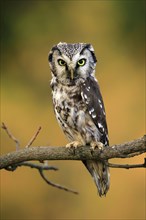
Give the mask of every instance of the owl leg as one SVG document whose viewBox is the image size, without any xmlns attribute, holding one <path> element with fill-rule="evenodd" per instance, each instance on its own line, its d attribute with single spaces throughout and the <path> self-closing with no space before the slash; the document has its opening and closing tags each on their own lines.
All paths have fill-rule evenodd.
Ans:
<svg viewBox="0 0 146 220">
<path fill-rule="evenodd" d="M 97 147 L 99 150 L 103 150 L 104 146 L 103 143 L 95 141 L 93 141 L 90 143 L 91 149 L 93 152 Z"/>
<path fill-rule="evenodd" d="M 78 141 L 74 141 L 72 142 L 67 144 L 66 147 L 67 148 L 76 148 L 84 145 L 80 142 Z"/>
</svg>

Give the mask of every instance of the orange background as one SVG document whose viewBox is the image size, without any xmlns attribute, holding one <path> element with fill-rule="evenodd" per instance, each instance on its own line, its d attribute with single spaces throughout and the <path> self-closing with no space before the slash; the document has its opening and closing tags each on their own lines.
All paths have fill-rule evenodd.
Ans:
<svg viewBox="0 0 146 220">
<path fill-rule="evenodd" d="M 118 144 L 141 137 L 145 131 L 145 108 L 144 104 L 145 100 L 145 48 L 145 28 L 144 20 L 145 12 L 144 1 L 2 1 L 1 6 L 1 108 L 1 121 L 5 122 L 14 135 L 20 140 L 22 148 L 26 145 L 38 127 L 42 126 L 41 132 L 33 145 L 38 146 L 42 145 L 59 146 L 65 145 L 67 141 L 54 116 L 51 98 L 51 90 L 49 86 L 51 76 L 47 58 L 51 47 L 59 42 L 84 42 L 91 43 L 95 50 L 98 61 L 96 75 L 99 81 L 105 104 L 109 131 L 110 144 Z M 16 172 L 1 171 L 1 220 L 24 219 L 36 219 L 40 220 L 47 219 L 126 219 L 145 219 L 145 169 L 134 169 L 128 170 L 111 168 L 111 185 L 110 190 L 105 198 L 99 198 L 93 180 L 80 161 L 49 161 L 50 165 L 58 166 L 59 172 L 49 171 L 47 175 L 50 180 L 80 191 L 78 196 L 52 187 L 43 182 L 37 171 L 29 168 L 18 168 Z M 8 137 L 5 132 L 1 129 L 1 155 L 15 150 L 15 145 Z M 116 159 L 109 161 L 116 163 L 143 163 L 143 155 L 129 159 Z"/>
</svg>

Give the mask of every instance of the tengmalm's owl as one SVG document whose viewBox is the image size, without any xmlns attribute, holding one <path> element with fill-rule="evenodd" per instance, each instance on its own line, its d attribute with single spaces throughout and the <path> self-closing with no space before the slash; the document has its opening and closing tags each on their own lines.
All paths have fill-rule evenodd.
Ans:
<svg viewBox="0 0 146 220">
<path fill-rule="evenodd" d="M 108 137 L 108 133 L 106 121 L 105 110 L 103 100 L 100 91 L 98 83 L 94 75 L 95 71 L 96 62 L 97 62 L 94 50 L 91 44 L 81 43 L 70 44 L 66 43 L 59 43 L 53 47 L 49 54 L 48 58 L 52 74 L 51 87 L 52 88 L 53 100 L 54 109 L 56 117 L 65 134 L 71 143 L 67 144 L 67 147 L 77 147 L 85 145 L 89 145 L 93 148 L 97 147 L 100 148 L 109 145 Z M 87 160 L 82 161 L 92 176 L 94 180 L 98 190 L 99 196 L 106 195 L 109 188 L 109 184 L 110 180 L 109 170 L 105 163 L 97 160 Z"/>
</svg>

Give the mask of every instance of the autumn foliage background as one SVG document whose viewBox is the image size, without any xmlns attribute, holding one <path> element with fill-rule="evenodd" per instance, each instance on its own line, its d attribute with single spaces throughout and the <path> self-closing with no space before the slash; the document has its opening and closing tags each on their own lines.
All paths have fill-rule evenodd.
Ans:
<svg viewBox="0 0 146 220">
<path fill-rule="evenodd" d="M 36 146 L 44 145 L 59 146 L 64 146 L 67 142 L 64 135 L 58 125 L 53 112 L 51 97 L 51 91 L 49 85 L 51 77 L 50 71 L 47 59 L 48 53 L 53 45 L 59 42 L 86 42 L 91 43 L 94 47 L 98 61 L 96 71 L 96 75 L 99 81 L 105 104 L 110 138 L 110 144 L 116 144 L 135 139 L 142 136 L 145 132 L 144 116 L 145 106 L 145 92 L 145 8 L 144 1 L 69 1 L 10 1 L 1 1 L 1 58 L 0 62 L 1 70 L 1 121 L 5 122 L 24 147 L 41 124 L 42 130 L 34 144 Z M 111 185 L 110 190 L 105 198 L 99 198 L 93 181 L 89 174 L 80 161 L 51 161 L 48 163 L 60 167 L 58 172 L 51 171 L 47 174 L 49 179 L 61 184 L 77 190 L 81 193 L 77 196 L 51 187 L 44 182 L 40 177 L 37 171 L 27 168 L 20 168 L 14 172 L 1 171 L 1 220 L 24 219 L 127 219 L 145 219 L 145 208 L 146 204 L 145 195 L 145 173 L 144 169 L 133 169 L 129 170 L 119 169 L 111 169 Z M 1 130 L 1 154 L 7 153 L 15 150 L 15 145 L 7 136 L 3 130 Z M 142 156 L 137 158 L 122 160 L 113 160 L 110 162 L 125 163 L 142 163 Z"/>
</svg>

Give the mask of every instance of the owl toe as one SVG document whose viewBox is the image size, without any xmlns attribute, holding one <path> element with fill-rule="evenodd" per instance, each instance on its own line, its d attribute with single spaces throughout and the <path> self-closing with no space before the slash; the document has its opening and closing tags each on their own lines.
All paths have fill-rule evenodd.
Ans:
<svg viewBox="0 0 146 220">
<path fill-rule="evenodd" d="M 97 142 L 93 141 L 95 142 L 91 142 L 90 147 L 91 145 L 91 150 L 94 151 L 96 149 L 98 149 L 102 151 L 104 147 L 103 143 L 99 142 Z"/>
<path fill-rule="evenodd" d="M 76 149 L 78 147 L 82 146 L 82 143 L 81 143 L 77 141 L 73 141 L 73 142 L 67 144 L 66 147 L 67 148 L 75 148 Z"/>
</svg>

